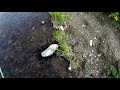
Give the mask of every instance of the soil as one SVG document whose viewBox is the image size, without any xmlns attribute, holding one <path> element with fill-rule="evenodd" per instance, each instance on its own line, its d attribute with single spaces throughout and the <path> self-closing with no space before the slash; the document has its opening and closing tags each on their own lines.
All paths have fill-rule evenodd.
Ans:
<svg viewBox="0 0 120 90">
<path fill-rule="evenodd" d="M 104 20 L 104 18 L 96 14 L 98 13 L 92 12 L 66 12 L 69 14 L 70 18 L 66 24 L 68 28 L 65 31 L 69 38 L 68 40 L 68 44 L 72 47 L 74 55 L 73 60 L 69 63 L 65 58 L 57 56 L 56 57 L 56 53 L 50 57 L 46 58 L 42 58 L 40 54 L 44 50 L 51 44 L 54 43 L 52 39 L 52 33 L 54 30 L 52 22 L 50 17 L 48 13 L 44 12 L 1 12 L 0 15 L 0 66 L 3 72 L 5 78 L 70 78 L 68 77 L 77 78 L 104 78 L 109 77 L 106 72 L 108 67 L 112 64 L 116 66 L 119 71 L 120 69 L 120 46 L 118 30 L 113 26 L 112 26 L 111 22 Z M 91 47 L 89 44 L 91 39 L 93 41 L 93 45 Z M 73 71 L 68 70 L 69 65 L 70 63 Z M 45 21 L 44 25 L 41 21 Z"/>
<path fill-rule="evenodd" d="M 72 60 L 73 64 L 71 65 L 73 69 L 73 71 L 76 77 L 81 78 L 104 78 L 109 77 L 107 74 L 107 70 L 110 65 L 113 64 L 117 67 L 117 66 L 120 61 L 120 47 L 119 36 L 115 34 L 117 33 L 118 34 L 119 32 L 110 22 L 105 20 L 103 17 L 98 15 L 98 13 L 92 12 L 68 12 L 70 19 L 67 24 L 68 26 L 68 30 L 67 28 L 66 33 L 68 33 L 69 37 L 69 44 L 72 46 L 74 54 L 74 59 Z M 90 40 L 94 41 L 92 46 L 90 46 Z"/>
</svg>

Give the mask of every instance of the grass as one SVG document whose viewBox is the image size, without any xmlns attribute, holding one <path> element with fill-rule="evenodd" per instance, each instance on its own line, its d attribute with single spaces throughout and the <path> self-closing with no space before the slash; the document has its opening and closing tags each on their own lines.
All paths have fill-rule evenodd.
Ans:
<svg viewBox="0 0 120 90">
<path fill-rule="evenodd" d="M 72 57 L 73 56 L 71 47 L 67 44 L 67 37 L 64 31 L 60 30 L 57 30 L 53 32 L 53 39 L 59 43 L 59 47 L 57 51 L 59 52 L 57 54 L 61 56 L 63 56 L 69 61 L 71 61 Z"/>
<path fill-rule="evenodd" d="M 68 15 L 64 12 L 49 12 L 49 13 L 51 16 L 53 23 L 58 24 L 63 24 L 67 21 L 65 20 L 68 20 Z"/>
<path fill-rule="evenodd" d="M 111 65 L 109 69 L 108 70 L 108 75 L 113 77 L 114 78 L 120 78 L 120 74 L 117 70 L 114 65 Z"/>
<path fill-rule="evenodd" d="M 58 50 L 57 51 L 57 55 L 63 56 L 64 57 L 69 61 L 71 61 L 72 57 L 73 56 L 71 47 L 69 46 L 67 42 L 67 38 L 68 38 L 64 31 L 60 30 L 55 30 L 53 33 L 53 40 L 58 42 L 59 46 Z M 49 12 L 50 15 L 53 23 L 53 25 L 64 25 L 66 21 L 67 21 L 69 17 L 68 16 L 65 12 Z"/>
</svg>

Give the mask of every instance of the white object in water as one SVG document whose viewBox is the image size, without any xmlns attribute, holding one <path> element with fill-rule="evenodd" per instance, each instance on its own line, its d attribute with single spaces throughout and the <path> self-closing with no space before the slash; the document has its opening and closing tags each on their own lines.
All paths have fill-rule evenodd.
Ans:
<svg viewBox="0 0 120 90">
<path fill-rule="evenodd" d="M 94 41 L 90 40 L 90 46 L 92 46 L 93 42 Z"/>
<path fill-rule="evenodd" d="M 53 44 L 51 45 L 45 50 L 41 53 L 42 58 L 43 57 L 47 57 L 50 56 L 57 50 L 58 46 L 57 44 Z"/>
<path fill-rule="evenodd" d="M 42 24 L 46 23 L 44 22 L 46 21 L 42 21 Z"/>
<path fill-rule="evenodd" d="M 68 70 L 70 70 L 71 72 L 72 69 L 70 65 L 68 68 Z"/>
<path fill-rule="evenodd" d="M 3 73 L 0 66 L 0 72 L 3 79 L 4 77 Z"/>
</svg>

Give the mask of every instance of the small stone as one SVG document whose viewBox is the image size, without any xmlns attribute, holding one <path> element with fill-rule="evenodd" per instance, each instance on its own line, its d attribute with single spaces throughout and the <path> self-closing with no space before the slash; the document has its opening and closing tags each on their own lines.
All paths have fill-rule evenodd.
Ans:
<svg viewBox="0 0 120 90">
<path fill-rule="evenodd" d="M 69 69 L 68 70 L 72 71 L 70 70 L 72 70 L 71 66 L 67 68 Z"/>
<path fill-rule="evenodd" d="M 90 46 L 92 46 L 93 42 L 94 41 L 90 40 Z"/>
<path fill-rule="evenodd" d="M 86 27 L 83 23 L 82 27 Z"/>
<path fill-rule="evenodd" d="M 85 53 L 84 55 L 83 53 L 83 57 L 86 57 Z"/>
<path fill-rule="evenodd" d="M 92 54 L 94 51 L 95 50 L 92 50 Z"/>
<path fill-rule="evenodd" d="M 42 21 L 42 24 L 46 23 L 44 22 L 46 21 Z"/>
<path fill-rule="evenodd" d="M 97 56 L 99 57 L 103 54 L 99 54 Z"/>
<path fill-rule="evenodd" d="M 88 55 L 91 56 L 92 56 L 92 54 Z"/>
<path fill-rule="evenodd" d="M 94 37 L 95 40 L 98 40 L 96 39 L 98 38 Z"/>
<path fill-rule="evenodd" d="M 60 30 L 64 31 L 64 29 L 62 25 L 60 26 Z"/>
</svg>

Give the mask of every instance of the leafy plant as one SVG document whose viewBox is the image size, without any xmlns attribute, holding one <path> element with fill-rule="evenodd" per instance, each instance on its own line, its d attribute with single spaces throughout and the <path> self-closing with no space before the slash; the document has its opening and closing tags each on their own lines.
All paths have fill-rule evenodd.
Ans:
<svg viewBox="0 0 120 90">
<path fill-rule="evenodd" d="M 72 58 L 72 50 L 70 46 L 68 45 L 67 40 L 67 36 L 64 31 L 60 30 L 55 30 L 53 33 L 53 39 L 59 43 L 59 47 L 57 51 L 58 51 L 57 54 L 61 56 L 63 56 L 68 60 L 70 61 Z M 52 19 L 53 25 L 61 24 L 65 24 L 66 20 L 69 18 L 67 14 L 64 12 L 49 12 L 49 14 L 50 14 Z"/>
<path fill-rule="evenodd" d="M 64 31 L 60 30 L 57 30 L 53 32 L 53 39 L 59 43 L 58 54 L 65 57 L 66 59 L 70 61 L 72 58 L 72 51 L 71 47 L 67 44 L 67 37 Z"/>
<path fill-rule="evenodd" d="M 116 21 L 119 21 L 120 15 L 120 13 L 118 12 L 114 12 L 110 14 L 109 17 L 109 18 L 113 18 L 115 22 Z"/>
<path fill-rule="evenodd" d="M 112 76 L 114 78 L 120 78 L 120 74 L 117 70 L 114 65 L 111 65 L 109 69 L 108 70 L 108 75 Z"/>
<path fill-rule="evenodd" d="M 53 23 L 60 24 L 64 24 L 67 19 L 68 19 L 68 15 L 64 12 L 50 12 L 49 15 L 50 13 L 52 20 L 55 22 Z"/>
</svg>

